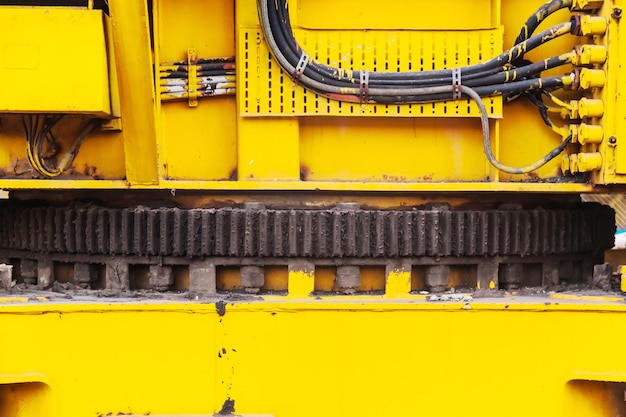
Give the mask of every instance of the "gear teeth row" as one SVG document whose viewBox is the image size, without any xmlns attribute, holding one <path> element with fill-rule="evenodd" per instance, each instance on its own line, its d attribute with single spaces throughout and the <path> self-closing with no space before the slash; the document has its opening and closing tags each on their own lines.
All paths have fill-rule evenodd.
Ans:
<svg viewBox="0 0 626 417">
<path fill-rule="evenodd" d="M 589 252 L 613 247 L 614 213 L 611 208 L 594 204 L 586 204 L 574 210 L 386 210 L 285 210 L 225 208 L 221 209 L 132 208 L 116 209 L 92 206 L 63 208 L 6 206 L 0 208 L 0 248 L 46 253 L 92 254 L 132 256 L 227 257 L 296 257 L 329 258 L 355 257 L 362 258 L 500 256 L 555 255 Z"/>
</svg>

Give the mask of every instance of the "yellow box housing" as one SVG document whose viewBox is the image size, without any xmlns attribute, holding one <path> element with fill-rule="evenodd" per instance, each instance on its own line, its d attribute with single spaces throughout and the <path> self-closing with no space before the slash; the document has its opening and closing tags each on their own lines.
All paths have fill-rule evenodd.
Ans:
<svg viewBox="0 0 626 417">
<path fill-rule="evenodd" d="M 3 92 L 0 96 L 0 113 L 63 113 L 108 116 L 110 112 L 108 65 L 102 11 L 72 8 L 50 7 L 0 7 L 0 25 L 3 29 L 0 39 L 0 77 L 3 81 Z"/>
</svg>

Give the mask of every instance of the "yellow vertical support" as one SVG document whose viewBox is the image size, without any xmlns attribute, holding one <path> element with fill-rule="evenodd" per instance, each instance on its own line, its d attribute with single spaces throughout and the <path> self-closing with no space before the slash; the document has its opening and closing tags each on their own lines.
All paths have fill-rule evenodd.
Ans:
<svg viewBox="0 0 626 417">
<path fill-rule="evenodd" d="M 314 290 L 314 265 L 309 262 L 303 261 L 289 265 L 288 278 L 288 293 L 290 297 L 305 297 L 310 295 Z"/>
<path fill-rule="evenodd" d="M 398 262 L 396 263 L 391 263 L 386 266 L 386 277 L 385 296 L 397 298 L 398 297 L 407 296 L 411 291 L 411 265 L 406 262 Z"/>
<path fill-rule="evenodd" d="M 124 122 L 124 148 L 127 180 L 131 185 L 136 184 L 148 185 L 158 183 L 157 156 L 155 118 L 155 105 L 153 67 L 147 3 L 143 0 L 111 0 L 110 5 L 116 63 L 121 94 L 121 111 Z"/>
<path fill-rule="evenodd" d="M 300 180 L 300 130 L 298 117 L 239 117 L 237 122 L 238 178 L 241 181 L 251 180 L 255 181 Z M 235 1 L 235 11 L 239 53 L 243 51 L 241 45 L 243 40 L 239 38 L 242 34 L 241 28 L 258 26 L 258 16 L 254 1 Z M 243 87 L 245 82 L 242 75 L 245 71 L 237 70 L 238 88 Z M 268 85 L 259 86 L 262 92 L 268 89 Z M 238 55 L 237 59 L 241 62 L 246 61 L 242 57 Z M 296 24 L 294 19 L 291 24 Z"/>
</svg>

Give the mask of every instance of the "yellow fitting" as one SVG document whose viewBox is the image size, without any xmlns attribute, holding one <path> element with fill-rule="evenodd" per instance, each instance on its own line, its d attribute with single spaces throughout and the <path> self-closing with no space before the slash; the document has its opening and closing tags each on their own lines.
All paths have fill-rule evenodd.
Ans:
<svg viewBox="0 0 626 417">
<path fill-rule="evenodd" d="M 608 25 L 607 19 L 603 17 L 588 15 L 586 15 L 581 18 L 581 35 L 585 36 L 604 35 L 607 31 Z"/>
<path fill-rule="evenodd" d="M 578 117 L 583 118 L 602 117 L 604 112 L 604 105 L 602 100 L 598 99 L 594 99 L 582 98 L 578 103 Z"/>
<path fill-rule="evenodd" d="M 599 125 L 591 125 L 583 123 L 578 126 L 578 142 L 582 145 L 593 143 L 601 143 L 604 137 L 603 127 Z"/>
<path fill-rule="evenodd" d="M 597 70 L 586 68 L 580 69 L 580 87 L 583 89 L 598 88 L 602 88 L 606 83 L 606 76 L 604 70 Z"/>
<path fill-rule="evenodd" d="M 578 10 L 578 11 L 595 9 L 599 8 L 603 5 L 604 1 L 602 0 L 573 0 L 573 3 L 571 7 L 571 10 Z"/>
<path fill-rule="evenodd" d="M 579 172 L 578 167 L 578 163 L 577 154 L 573 154 L 569 156 L 569 164 L 570 172 L 573 174 L 575 174 Z"/>
<path fill-rule="evenodd" d="M 564 155 L 561 160 L 561 170 L 563 174 L 566 174 L 570 172 L 570 160 L 569 155 Z"/>
<path fill-rule="evenodd" d="M 602 166 L 602 156 L 598 151 L 593 153 L 581 153 L 577 155 L 577 167 L 579 172 L 588 172 L 600 169 Z"/>
<path fill-rule="evenodd" d="M 569 134 L 571 137 L 570 143 L 577 143 L 578 141 L 578 134 L 579 126 L 577 125 L 569 125 L 568 130 Z"/>
<path fill-rule="evenodd" d="M 571 100 L 569 104 L 570 108 L 569 109 L 565 108 L 562 109 L 561 115 L 563 119 L 567 119 L 568 118 L 572 119 L 576 119 L 580 118 L 579 113 L 579 102 L 575 100 Z"/>
<path fill-rule="evenodd" d="M 607 56 L 607 48 L 603 46 L 599 45 L 580 45 L 575 48 L 575 57 L 572 62 L 575 65 L 580 66 L 584 65 L 601 64 L 605 63 Z"/>
</svg>

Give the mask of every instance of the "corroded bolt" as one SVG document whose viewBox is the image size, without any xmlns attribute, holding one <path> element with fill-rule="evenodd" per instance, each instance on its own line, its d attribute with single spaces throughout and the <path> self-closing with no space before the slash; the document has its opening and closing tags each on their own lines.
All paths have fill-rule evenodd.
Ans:
<svg viewBox="0 0 626 417">
<path fill-rule="evenodd" d="M 444 292 L 448 284 L 450 271 L 450 267 L 447 265 L 435 265 L 426 267 L 425 278 L 425 283 L 431 292 L 437 293 Z"/>
<path fill-rule="evenodd" d="M 174 281 L 173 271 L 171 266 L 165 266 L 151 265 L 149 268 L 149 281 L 150 285 L 154 290 L 159 291 L 167 291 L 173 285 Z"/>
<path fill-rule="evenodd" d="M 240 268 L 241 284 L 245 292 L 250 294 L 254 294 L 259 293 L 261 289 L 265 283 L 265 271 L 264 267 L 256 266 L 243 266 Z"/>
<path fill-rule="evenodd" d="M 507 290 L 515 290 L 519 289 L 523 272 L 523 268 L 522 264 L 518 263 L 511 264 L 505 264 L 501 265 L 500 270 L 500 275 L 499 280 L 502 286 Z"/>
<path fill-rule="evenodd" d="M 343 266 L 338 266 L 336 276 L 336 284 L 341 290 L 344 294 L 354 294 L 361 283 L 360 268 L 357 266 L 353 266 L 345 265 Z"/>
</svg>

